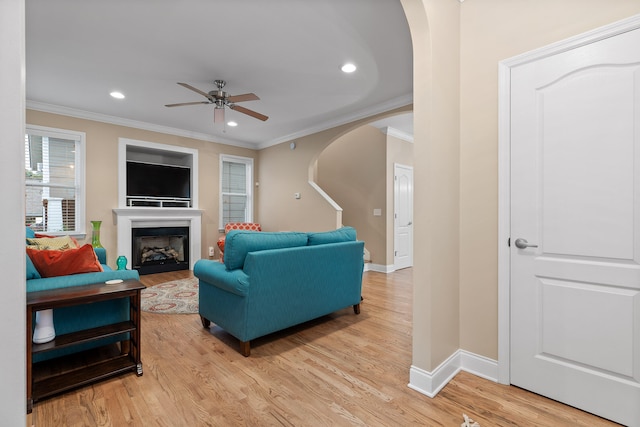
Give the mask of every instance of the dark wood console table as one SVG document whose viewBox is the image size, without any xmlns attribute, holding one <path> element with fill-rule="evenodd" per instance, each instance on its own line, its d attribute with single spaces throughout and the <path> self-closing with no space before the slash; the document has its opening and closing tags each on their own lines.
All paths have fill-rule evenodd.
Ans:
<svg viewBox="0 0 640 427">
<path fill-rule="evenodd" d="M 143 374 L 140 352 L 140 291 L 146 287 L 136 280 L 126 280 L 120 283 L 108 285 L 103 283 L 27 293 L 26 315 L 27 329 L 27 414 L 32 412 L 33 402 L 46 397 L 123 373 L 135 371 L 138 376 Z M 131 320 L 57 336 L 53 341 L 42 344 L 33 344 L 32 339 L 32 314 L 37 311 L 121 298 L 129 298 Z M 84 369 L 80 366 L 42 379 L 34 379 L 33 370 L 33 355 L 39 353 L 89 342 L 127 332 L 131 333 L 129 343 L 121 348 L 120 353 L 113 357 L 108 357 Z M 73 355 L 52 359 L 72 358 Z"/>
</svg>

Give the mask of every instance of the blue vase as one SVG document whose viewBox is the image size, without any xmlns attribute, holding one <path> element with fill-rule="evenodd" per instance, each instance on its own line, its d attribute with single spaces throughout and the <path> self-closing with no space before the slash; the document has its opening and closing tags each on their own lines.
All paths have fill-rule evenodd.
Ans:
<svg viewBox="0 0 640 427">
<path fill-rule="evenodd" d="M 117 270 L 126 270 L 127 260 L 125 256 L 119 256 L 117 259 L 116 263 L 117 265 Z"/>
</svg>

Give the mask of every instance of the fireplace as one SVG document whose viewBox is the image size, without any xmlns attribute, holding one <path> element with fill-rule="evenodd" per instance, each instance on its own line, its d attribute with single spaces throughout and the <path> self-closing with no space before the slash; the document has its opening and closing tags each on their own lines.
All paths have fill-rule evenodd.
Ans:
<svg viewBox="0 0 640 427">
<path fill-rule="evenodd" d="M 189 227 L 144 227 L 144 228 L 131 228 L 131 248 L 131 262 L 132 268 L 138 270 L 140 275 L 181 270 L 188 270 L 190 265 L 189 254 Z"/>
</svg>

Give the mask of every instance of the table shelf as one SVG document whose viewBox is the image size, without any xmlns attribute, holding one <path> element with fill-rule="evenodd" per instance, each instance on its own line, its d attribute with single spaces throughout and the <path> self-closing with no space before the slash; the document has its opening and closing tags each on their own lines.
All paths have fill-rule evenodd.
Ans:
<svg viewBox="0 0 640 427">
<path fill-rule="evenodd" d="M 130 321 L 128 321 L 80 331 L 68 334 L 58 336 L 52 341 L 42 344 L 33 344 L 32 354 L 36 354 L 85 343 L 133 331 L 136 329 L 136 325 Z"/>
<path fill-rule="evenodd" d="M 32 292 L 27 295 L 27 314 L 27 413 L 31 412 L 35 401 L 117 375 L 127 372 L 136 372 L 137 376 L 142 376 L 142 365 L 140 355 L 140 291 L 146 287 L 136 280 L 128 280 L 115 285 L 107 285 L 103 283 L 44 291 Z M 121 298 L 129 298 L 130 320 L 60 335 L 48 343 L 36 344 L 31 342 L 31 336 L 33 313 L 37 311 Z M 73 359 L 76 353 L 37 363 L 38 367 L 45 367 L 60 362 L 70 362 L 72 367 L 34 379 L 34 370 L 33 355 L 75 346 L 127 333 L 130 339 L 122 340 L 118 355 L 103 358 L 95 363 L 80 363 L 75 366 Z"/>
</svg>

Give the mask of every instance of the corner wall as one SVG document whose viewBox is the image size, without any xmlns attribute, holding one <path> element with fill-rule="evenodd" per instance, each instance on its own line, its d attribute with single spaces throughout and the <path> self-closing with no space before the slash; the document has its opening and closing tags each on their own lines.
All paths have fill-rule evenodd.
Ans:
<svg viewBox="0 0 640 427">
<path fill-rule="evenodd" d="M 414 259 L 413 280 L 414 284 L 413 333 L 413 362 L 411 382 L 419 382 L 450 356 L 459 349 L 459 170 L 459 37 L 460 33 L 459 2 L 436 0 L 401 0 L 408 22 L 412 38 L 414 58 Z M 419 389 L 423 385 L 413 384 Z"/>
<path fill-rule="evenodd" d="M 386 141 L 385 135 L 374 127 L 365 125 L 354 130 L 337 139 L 322 152 L 317 163 L 317 184 L 343 208 L 342 219 L 343 225 L 354 227 L 357 231 L 359 240 L 363 240 L 371 256 L 371 263 L 385 265 L 387 261 L 386 256 L 385 223 L 388 213 L 386 209 L 386 173 L 385 169 Z M 372 211 L 377 208 L 381 209 L 382 216 L 374 216 Z"/>
</svg>

